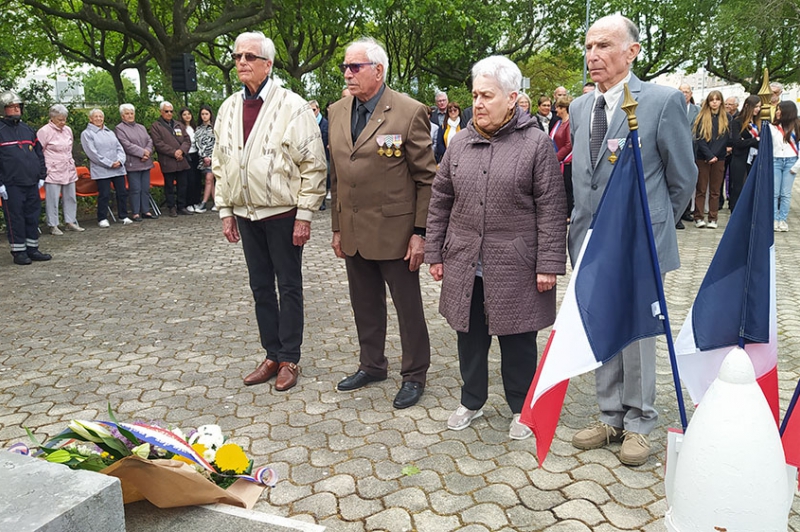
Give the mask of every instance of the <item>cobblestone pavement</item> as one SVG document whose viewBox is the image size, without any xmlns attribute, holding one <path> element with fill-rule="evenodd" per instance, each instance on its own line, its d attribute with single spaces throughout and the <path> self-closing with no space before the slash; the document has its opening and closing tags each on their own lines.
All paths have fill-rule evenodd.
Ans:
<svg viewBox="0 0 800 532">
<path fill-rule="evenodd" d="M 41 249 L 54 255 L 53 261 L 24 267 L 12 265 L 11 254 L 0 253 L 0 447 L 25 439 L 24 425 L 41 437 L 58 432 L 71 418 L 104 419 L 107 400 L 126 420 L 163 420 L 186 428 L 216 422 L 260 464 L 276 467 L 282 481 L 264 494 L 256 510 L 326 525 L 330 531 L 564 531 L 664 530 L 663 461 L 667 427 L 680 426 L 664 341 L 659 344 L 658 387 L 659 426 L 652 435 L 654 451 L 647 464 L 633 469 L 617 461 L 618 443 L 607 449 L 580 451 L 569 445 L 572 434 L 596 416 L 593 376 L 573 379 L 550 456 L 542 467 L 537 467 L 534 439 L 511 441 L 507 435 L 511 414 L 503 398 L 496 341 L 491 354 L 490 396 L 483 417 L 461 432 L 446 430 L 446 419 L 459 402 L 459 378 L 455 334 L 437 312 L 439 286 L 423 273 L 423 296 L 430 328 L 433 356 L 425 394 L 418 406 L 397 411 L 390 404 L 400 385 L 397 319 L 391 315 L 387 354 L 390 358 L 390 378 L 353 393 L 336 393 L 335 384 L 357 368 L 358 349 L 343 261 L 336 260 L 329 246 L 329 214 L 315 214 L 311 240 L 304 252 L 306 324 L 300 382 L 289 392 L 275 392 L 271 384 L 245 388 L 241 380 L 262 358 L 241 246 L 224 242 L 219 220 L 212 213 L 102 229 L 85 219 L 86 233 L 41 237 Z M 800 301 L 800 222 L 792 215 L 793 231 L 776 234 L 781 401 L 785 409 L 800 373 L 800 313 L 795 302 Z M 679 232 L 683 269 L 667 276 L 666 289 L 673 329 L 679 330 L 728 219 L 722 213 L 720 230 L 688 228 Z M 800 505 L 795 502 L 789 529 L 800 532 Z M 417 474 L 404 474 L 404 467 L 414 465 Z M 539 336 L 540 354 L 549 330 Z"/>
</svg>

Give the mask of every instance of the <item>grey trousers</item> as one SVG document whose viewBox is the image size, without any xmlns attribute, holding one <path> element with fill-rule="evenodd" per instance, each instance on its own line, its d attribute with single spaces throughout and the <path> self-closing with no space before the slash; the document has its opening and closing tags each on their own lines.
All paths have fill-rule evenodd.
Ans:
<svg viewBox="0 0 800 532">
<path fill-rule="evenodd" d="M 596 370 L 596 390 L 598 403 L 601 412 L 600 420 L 612 426 L 641 434 L 649 434 L 654 428 L 658 418 L 658 414 L 654 407 L 656 395 L 655 379 L 656 381 L 656 338 L 652 337 L 632 343 L 610 361 Z"/>
<path fill-rule="evenodd" d="M 64 185 L 45 182 L 46 219 L 48 227 L 54 227 L 59 225 L 59 196 L 61 196 L 63 204 L 64 223 L 77 224 L 76 214 L 77 210 L 76 189 L 76 183 L 74 182 Z"/>
</svg>

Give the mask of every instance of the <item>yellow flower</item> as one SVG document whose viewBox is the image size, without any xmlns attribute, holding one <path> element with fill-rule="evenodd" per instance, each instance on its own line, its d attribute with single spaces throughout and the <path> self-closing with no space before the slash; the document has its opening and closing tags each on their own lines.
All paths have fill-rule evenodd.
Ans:
<svg viewBox="0 0 800 532">
<path fill-rule="evenodd" d="M 199 443 L 196 443 L 191 446 L 201 457 L 205 453 L 207 449 L 204 445 Z M 190 465 L 195 465 L 196 463 L 194 461 L 179 455 L 174 455 L 171 459 L 184 462 Z"/>
<path fill-rule="evenodd" d="M 220 471 L 232 471 L 237 474 L 241 474 L 245 472 L 249 466 L 249 460 L 240 446 L 232 443 L 227 443 L 218 449 L 216 453 L 215 462 Z"/>
</svg>

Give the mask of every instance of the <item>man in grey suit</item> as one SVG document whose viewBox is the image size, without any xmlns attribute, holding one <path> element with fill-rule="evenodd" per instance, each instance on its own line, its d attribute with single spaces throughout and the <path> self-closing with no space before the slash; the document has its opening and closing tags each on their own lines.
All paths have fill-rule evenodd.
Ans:
<svg viewBox="0 0 800 532">
<path fill-rule="evenodd" d="M 570 107 L 571 132 L 573 139 L 573 175 L 575 203 L 569 234 L 569 252 L 573 265 L 577 259 L 585 237 L 613 168 L 612 151 L 618 156 L 621 144 L 629 132 L 625 113 L 620 109 L 625 82 L 638 103 L 637 112 L 641 148 L 652 226 L 662 273 L 679 268 L 679 260 L 675 224 L 694 190 L 697 172 L 693 157 L 690 131 L 681 115 L 685 103 L 679 92 L 674 89 L 643 82 L 630 72 L 630 66 L 640 50 L 638 29 L 629 19 L 617 14 L 600 19 L 591 26 L 586 37 L 586 61 L 591 76 L 598 89 L 575 100 Z M 598 448 L 612 442 L 622 442 L 620 461 L 627 465 L 641 465 L 648 460 L 650 446 L 647 436 L 655 426 L 658 415 L 655 409 L 655 338 L 650 338 L 633 343 L 596 371 L 596 391 L 601 414 L 598 422 L 574 434 L 573 445 L 582 449 Z"/>
</svg>

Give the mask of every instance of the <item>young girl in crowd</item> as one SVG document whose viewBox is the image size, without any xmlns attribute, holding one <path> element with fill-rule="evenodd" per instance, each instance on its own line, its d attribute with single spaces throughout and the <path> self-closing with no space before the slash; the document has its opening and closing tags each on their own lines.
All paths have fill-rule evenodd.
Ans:
<svg viewBox="0 0 800 532">
<path fill-rule="evenodd" d="M 696 162 L 698 169 L 698 176 L 696 190 L 694 218 L 695 226 L 699 228 L 706 227 L 713 229 L 717 228 L 717 220 L 721 187 L 724 176 L 726 151 L 730 143 L 730 118 L 722 106 L 723 98 L 720 91 L 714 90 L 709 93 L 703 104 L 694 124 L 694 134 L 697 145 Z M 704 220 L 704 212 L 706 193 L 709 189 L 709 203 L 708 224 Z"/>
<path fill-rule="evenodd" d="M 759 145 L 761 126 L 761 120 L 759 116 L 761 108 L 760 98 L 756 95 L 750 95 L 745 101 L 741 112 L 733 121 L 731 126 L 732 136 L 732 154 L 730 164 L 730 176 L 729 205 L 732 212 L 734 209 L 742 190 Z"/>
<path fill-rule="evenodd" d="M 776 110 L 771 130 L 773 142 L 774 170 L 774 230 L 784 232 L 789 230 L 787 220 L 791 199 L 792 188 L 796 173 L 800 167 L 798 163 L 798 139 L 800 139 L 800 127 L 798 123 L 798 116 L 796 104 L 791 101 L 781 101 Z"/>
<path fill-rule="evenodd" d="M 210 206 L 209 201 L 214 199 L 214 178 L 211 169 L 211 157 L 215 143 L 214 128 L 214 116 L 211 108 L 207 105 L 203 105 L 200 109 L 199 117 L 201 122 L 195 133 L 194 143 L 197 149 L 198 157 L 198 161 L 197 168 L 200 172 L 202 176 L 201 182 L 204 186 L 202 201 L 195 206 L 195 212 L 204 212 L 209 208 L 214 211 L 217 210 L 212 201 Z"/>
</svg>

